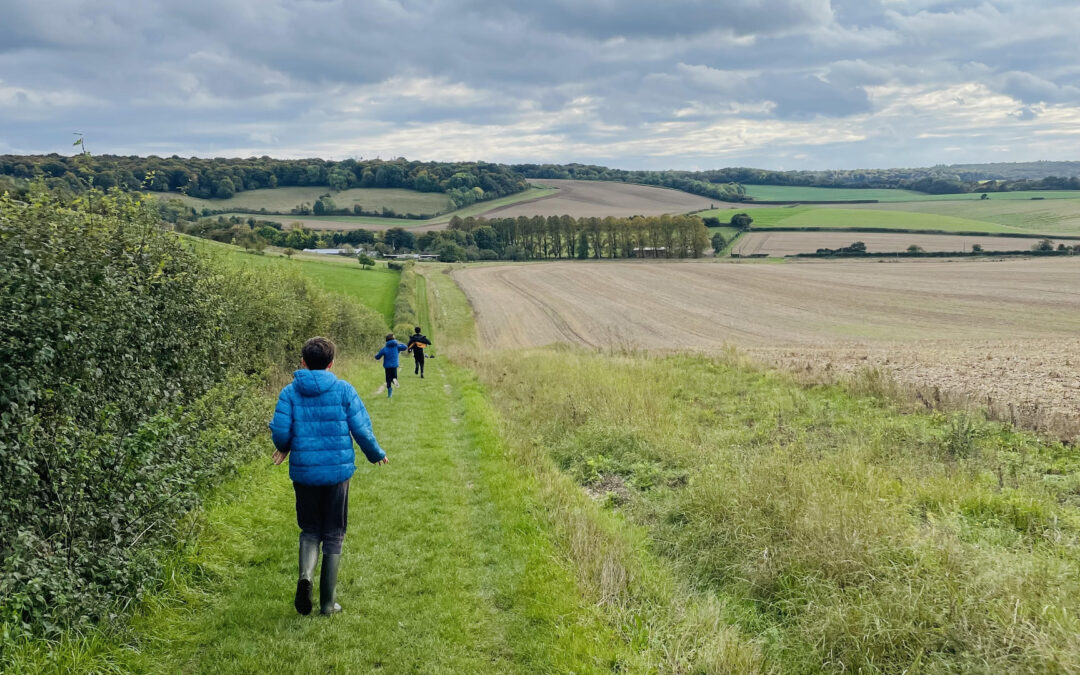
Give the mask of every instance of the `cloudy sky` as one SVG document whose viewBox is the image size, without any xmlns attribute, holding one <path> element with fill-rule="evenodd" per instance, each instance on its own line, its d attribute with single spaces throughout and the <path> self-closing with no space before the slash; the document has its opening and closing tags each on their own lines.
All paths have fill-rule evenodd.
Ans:
<svg viewBox="0 0 1080 675">
<path fill-rule="evenodd" d="M 709 168 L 738 165 L 780 169 L 922 166 L 944 163 L 1080 158 L 1080 2 L 1073 0 L 235 0 L 140 1 L 0 0 L 0 153 L 71 152 L 72 131 L 84 132 L 94 153 L 220 156 L 344 157 L 598 163 L 623 168 Z"/>
</svg>

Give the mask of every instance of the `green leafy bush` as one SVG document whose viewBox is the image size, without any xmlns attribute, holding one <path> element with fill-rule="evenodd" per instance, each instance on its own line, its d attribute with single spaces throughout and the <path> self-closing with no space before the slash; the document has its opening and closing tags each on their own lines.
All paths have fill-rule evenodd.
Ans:
<svg viewBox="0 0 1080 675">
<path fill-rule="evenodd" d="M 89 193 L 71 205 L 33 190 L 25 202 L 0 198 L 0 380 L 0 633 L 4 640 L 26 633 L 48 634 L 105 617 L 151 590 L 162 576 L 154 549 L 173 542 L 177 519 L 197 506 L 206 490 L 229 476 L 263 446 L 252 441 L 265 428 L 272 402 L 266 385 L 269 374 L 294 367 L 302 341 L 314 334 L 330 335 L 345 349 L 373 346 L 383 326 L 380 316 L 352 303 L 339 301 L 296 274 L 241 269 L 226 258 L 209 259 L 158 226 L 157 210 L 121 193 Z"/>
</svg>

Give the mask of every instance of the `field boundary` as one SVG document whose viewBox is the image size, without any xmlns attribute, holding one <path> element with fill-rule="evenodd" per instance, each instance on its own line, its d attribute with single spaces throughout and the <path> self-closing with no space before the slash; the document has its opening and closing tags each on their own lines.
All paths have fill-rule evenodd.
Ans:
<svg viewBox="0 0 1080 675">
<path fill-rule="evenodd" d="M 789 226 L 781 226 L 756 228 L 752 227 L 746 232 L 760 232 L 764 233 L 781 232 L 834 232 L 857 233 L 861 232 L 887 234 L 916 234 L 989 237 L 1002 237 L 1026 239 L 1057 239 L 1080 240 L 1080 235 L 1056 235 L 1022 232 L 992 232 L 970 231 L 953 231 L 907 228 L 856 227 L 852 228 L 816 226 L 797 227 Z"/>
</svg>

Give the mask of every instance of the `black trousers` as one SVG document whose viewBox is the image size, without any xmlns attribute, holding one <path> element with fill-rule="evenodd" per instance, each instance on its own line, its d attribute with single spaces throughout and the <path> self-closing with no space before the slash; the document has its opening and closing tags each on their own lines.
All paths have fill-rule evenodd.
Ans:
<svg viewBox="0 0 1080 675">
<path fill-rule="evenodd" d="M 414 373 L 423 374 L 424 368 L 425 356 L 423 350 L 414 349 L 415 368 Z"/>
<path fill-rule="evenodd" d="M 301 537 L 322 542 L 323 554 L 340 554 L 347 526 L 349 480 L 331 485 L 306 485 L 293 482 L 296 499 L 297 522 L 301 530 Z"/>
<path fill-rule="evenodd" d="M 386 386 L 388 389 L 392 387 L 393 380 L 397 378 L 398 367 L 388 367 L 384 368 L 385 372 L 385 378 Z"/>
</svg>

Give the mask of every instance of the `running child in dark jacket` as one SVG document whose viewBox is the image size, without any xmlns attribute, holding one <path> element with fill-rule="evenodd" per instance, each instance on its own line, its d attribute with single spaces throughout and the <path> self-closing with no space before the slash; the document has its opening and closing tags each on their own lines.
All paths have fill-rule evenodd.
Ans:
<svg viewBox="0 0 1080 675">
<path fill-rule="evenodd" d="M 424 376 L 425 348 L 431 345 L 430 340 L 425 336 L 421 334 L 421 327 L 416 326 L 414 334 L 409 338 L 408 351 L 413 354 L 415 363 L 414 374 L 419 374 L 422 379 Z"/>
<path fill-rule="evenodd" d="M 386 388 L 388 397 L 392 397 L 393 387 L 398 385 L 397 372 L 399 365 L 399 353 L 407 350 L 407 345 L 396 340 L 393 333 L 386 334 L 386 343 L 374 357 L 376 360 L 383 359 L 383 364 L 385 371 Z"/>
<path fill-rule="evenodd" d="M 388 459 L 373 435 L 370 418 L 354 387 L 331 373 L 336 348 L 328 338 L 315 337 L 306 342 L 302 350 L 302 369 L 294 373 L 294 380 L 280 393 L 270 428 L 275 449 L 273 463 L 278 466 L 288 457 L 290 474 L 294 487 L 298 525 L 301 529 L 299 541 L 299 577 L 294 602 L 297 611 L 305 616 L 312 611 L 313 574 L 318 562 L 320 541 L 323 555 L 320 579 L 320 613 L 326 615 L 342 611 L 336 600 L 336 582 L 347 521 L 349 481 L 355 470 L 354 438 L 371 464 L 388 464 Z"/>
</svg>

